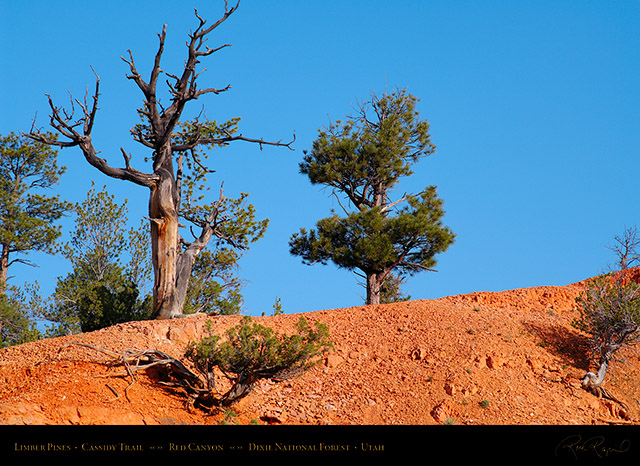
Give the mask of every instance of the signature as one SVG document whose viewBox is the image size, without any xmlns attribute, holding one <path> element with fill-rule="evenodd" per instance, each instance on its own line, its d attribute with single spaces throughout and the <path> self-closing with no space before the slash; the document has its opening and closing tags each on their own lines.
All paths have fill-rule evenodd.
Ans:
<svg viewBox="0 0 640 466">
<path fill-rule="evenodd" d="M 605 438 L 602 436 L 595 436 L 584 439 L 581 435 L 574 435 L 566 438 L 557 446 L 555 452 L 557 457 L 562 453 L 572 454 L 577 459 L 579 454 L 592 454 L 600 458 L 605 458 L 613 454 L 621 454 L 630 451 L 630 441 L 625 439 L 621 441 L 618 445 L 612 446 L 605 445 Z"/>
</svg>

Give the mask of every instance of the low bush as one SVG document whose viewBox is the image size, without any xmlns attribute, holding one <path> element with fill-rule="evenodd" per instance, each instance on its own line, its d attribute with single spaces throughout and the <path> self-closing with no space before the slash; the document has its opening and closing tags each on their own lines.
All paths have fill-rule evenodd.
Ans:
<svg viewBox="0 0 640 466">
<path fill-rule="evenodd" d="M 266 378 L 278 381 L 298 376 L 313 366 L 317 361 L 316 357 L 333 348 L 326 325 L 317 323 L 312 327 L 303 316 L 297 324 L 297 334 L 289 335 L 279 334 L 272 329 L 253 322 L 252 318 L 247 316 L 243 318 L 239 325 L 227 330 L 226 339 L 216 334 L 204 338 L 198 343 L 192 343 L 188 346 L 185 356 L 205 378 L 207 382 L 207 389 L 210 396 L 209 405 L 228 406 L 247 395 L 258 380 Z M 230 381 L 230 388 L 220 394 L 216 388 L 215 368 Z"/>
</svg>

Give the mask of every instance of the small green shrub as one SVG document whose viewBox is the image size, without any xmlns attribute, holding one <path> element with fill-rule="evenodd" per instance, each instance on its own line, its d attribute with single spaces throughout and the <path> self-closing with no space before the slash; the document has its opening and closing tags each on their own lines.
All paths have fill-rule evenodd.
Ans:
<svg viewBox="0 0 640 466">
<path fill-rule="evenodd" d="M 483 400 L 478 404 L 483 408 L 488 408 L 489 406 L 489 401 L 487 400 Z"/>
<path fill-rule="evenodd" d="M 275 304 L 274 302 L 272 316 L 275 316 L 284 315 L 285 313 L 282 307 L 281 300 L 281 298 L 277 297 L 276 296 Z M 262 315 L 264 318 L 265 314 L 263 311 Z"/>
<path fill-rule="evenodd" d="M 220 422 L 221 425 L 236 425 L 238 424 L 237 419 L 238 415 L 233 411 L 230 409 L 226 409 L 223 414 L 223 418 Z"/>
<path fill-rule="evenodd" d="M 249 316 L 243 318 L 240 324 L 228 330 L 225 339 L 218 335 L 213 335 L 203 338 L 199 344 L 191 343 L 188 347 L 185 355 L 204 376 L 207 381 L 210 398 L 209 402 L 213 405 L 228 406 L 247 395 L 258 380 L 268 378 L 278 381 L 295 377 L 310 369 L 317 362 L 314 358 L 324 353 L 333 347 L 326 325 L 315 322 L 315 328 L 311 327 L 305 318 L 301 317 L 297 325 L 298 334 L 282 335 L 270 328 L 255 324 Z M 213 374 L 216 367 L 231 383 L 231 388 L 218 397 L 214 398 L 215 388 L 215 379 Z"/>
</svg>

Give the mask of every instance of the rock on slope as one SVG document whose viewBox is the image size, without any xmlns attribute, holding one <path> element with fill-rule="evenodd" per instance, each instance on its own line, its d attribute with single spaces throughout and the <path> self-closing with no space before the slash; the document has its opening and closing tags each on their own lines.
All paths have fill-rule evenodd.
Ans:
<svg viewBox="0 0 640 466">
<path fill-rule="evenodd" d="M 501 292 L 478 292 L 466 295 L 377 306 L 367 306 L 304 313 L 307 320 L 327 323 L 336 348 L 316 368 L 296 379 L 280 383 L 261 381 L 250 395 L 233 406 L 234 422 L 241 424 L 251 423 L 361 425 L 424 425 L 448 423 L 474 425 L 535 424 L 637 424 L 640 417 L 640 377 L 637 358 L 630 354 L 625 364 L 615 364 L 605 385 L 625 406 L 592 395 L 580 388 L 580 380 L 590 367 L 586 337 L 570 325 L 578 315 L 574 305 L 583 283 L 565 286 L 525 288 Z M 157 349 L 182 360 L 186 344 L 203 336 L 208 321 L 220 332 L 240 321 L 238 316 L 209 317 L 200 315 L 168 321 L 131 322 L 80 335 L 44 340 L 0 350 L 0 425 L 129 424 L 133 425 L 220 424 L 225 413 L 208 413 L 187 409 L 184 397 L 157 384 L 148 375 L 140 374 L 134 384 L 121 367 L 109 366 L 110 357 L 87 348 L 67 344 L 74 340 L 121 353 L 128 348 Z M 291 332 L 300 315 L 288 315 L 253 318 L 282 332 Z M 640 270 L 629 271 L 638 281 Z"/>
</svg>

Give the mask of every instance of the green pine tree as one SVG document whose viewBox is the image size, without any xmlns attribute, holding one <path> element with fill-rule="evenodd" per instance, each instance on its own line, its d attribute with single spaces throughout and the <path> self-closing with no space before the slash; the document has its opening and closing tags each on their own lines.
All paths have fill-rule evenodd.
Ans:
<svg viewBox="0 0 640 466">
<path fill-rule="evenodd" d="M 63 278 L 59 278 L 49 309 L 45 314 L 46 319 L 56 324 L 50 333 L 54 334 L 92 331 L 122 322 L 149 318 L 151 314 L 151 298 L 143 293 L 150 278 L 151 268 L 146 240 L 148 236 L 144 230 L 149 226 L 143 223 L 139 230 L 127 230 L 127 202 L 121 205 L 115 202 L 114 196 L 108 194 L 105 189 L 98 193 L 93 187 L 88 193 L 85 202 L 75 205 L 76 225 L 69 242 L 62 247 L 62 255 L 72 263 L 73 270 Z"/>
<path fill-rule="evenodd" d="M 23 290 L 14 286 L 8 286 L 3 294 L 0 294 L 0 348 L 24 343 L 36 340 L 42 338 L 42 334 L 38 329 L 36 323 L 36 316 L 32 315 L 32 310 Z"/>
<path fill-rule="evenodd" d="M 57 163 L 57 150 L 53 150 L 50 146 L 13 133 L 0 139 L 0 292 L 4 292 L 7 283 L 9 266 L 18 263 L 35 265 L 24 257 L 33 251 L 50 253 L 54 252 L 56 242 L 62 232 L 56 223 L 70 208 L 70 204 L 61 200 L 58 196 L 46 196 L 46 192 L 58 183 L 60 177 L 65 171 L 65 167 L 59 167 Z"/>
<path fill-rule="evenodd" d="M 244 300 L 241 293 L 242 283 L 236 274 L 237 264 L 240 255 L 236 250 L 227 248 L 217 248 L 213 251 L 205 250 L 197 256 L 189 282 L 184 312 L 190 314 L 198 312 L 210 314 L 233 315 L 241 313 Z"/>
<path fill-rule="evenodd" d="M 454 242 L 455 234 L 441 223 L 444 213 L 442 200 L 438 198 L 435 186 L 428 186 L 418 194 L 406 194 L 393 201 L 390 196 L 401 178 L 412 175 L 412 165 L 435 151 L 429 132 L 429 122 L 420 119 L 416 107 L 417 99 L 403 90 L 380 96 L 373 95 L 370 100 L 360 105 L 356 115 L 347 117 L 344 123 L 339 120 L 319 132 L 310 152 L 306 153 L 300 167 L 301 173 L 308 176 L 312 183 L 331 188 L 346 216 L 332 212 L 331 216 L 318 221 L 315 230 L 302 229 L 290 238 L 290 252 L 308 264 L 332 262 L 341 268 L 355 271 L 366 280 L 366 304 L 380 304 L 384 281 L 393 278 L 398 286 L 401 276 L 434 269 L 437 254 L 445 251 Z M 399 289 L 393 292 L 399 297 Z"/>
<path fill-rule="evenodd" d="M 65 169 L 57 165 L 57 151 L 48 146 L 12 132 L 8 135 L 0 138 L 0 347 L 24 343 L 41 337 L 35 323 L 35 315 L 26 294 L 30 285 L 25 284 L 24 288 L 9 284 L 9 268 L 16 264 L 37 265 L 25 257 L 32 252 L 54 253 L 61 230 L 56 223 L 71 208 L 70 204 L 55 196 L 47 195 L 47 191 L 51 190 L 58 182 Z"/>
</svg>

